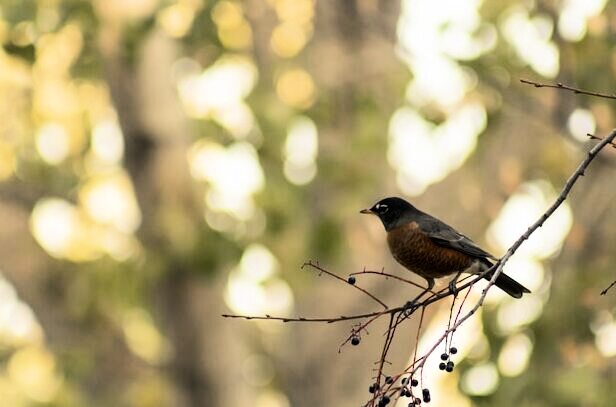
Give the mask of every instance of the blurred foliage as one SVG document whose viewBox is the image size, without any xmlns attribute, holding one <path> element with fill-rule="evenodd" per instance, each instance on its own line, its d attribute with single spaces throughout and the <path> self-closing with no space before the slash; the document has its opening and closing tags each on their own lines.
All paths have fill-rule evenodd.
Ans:
<svg viewBox="0 0 616 407">
<path fill-rule="evenodd" d="M 369 306 L 331 281 L 298 270 L 303 261 L 314 258 L 341 275 L 364 268 L 398 270 L 385 250 L 382 230 L 356 213 L 385 195 L 410 195 L 417 205 L 459 227 L 498 254 L 542 205 L 546 205 L 582 156 L 588 131 L 604 134 L 614 126 L 614 107 L 608 101 L 518 85 L 518 77 L 542 78 L 609 93 L 616 70 L 615 32 L 616 4 L 599 0 L 499 2 L 406 0 L 402 1 L 228 0 L 2 0 L 0 8 L 0 210 L 3 223 L 0 240 L 0 401 L 6 406 L 349 406 L 366 400 L 372 365 L 380 351 L 379 332 L 363 340 L 359 351 L 335 353 L 349 326 L 282 326 L 222 320 L 220 313 L 334 315 L 363 311 Z M 614 276 L 614 151 L 606 151 L 577 187 L 567 209 L 509 272 L 535 291 L 529 302 L 514 304 L 496 295 L 480 316 L 484 332 L 466 341 L 459 333 L 460 363 L 451 377 L 428 371 L 434 405 L 609 406 L 616 397 L 613 383 L 616 330 L 613 295 L 597 296 Z M 367 280 L 361 282 L 391 303 L 408 300 L 409 290 L 387 281 Z M 409 333 L 394 350 L 392 373 L 401 368 L 414 344 Z M 438 323 L 439 309 L 428 316 Z"/>
</svg>

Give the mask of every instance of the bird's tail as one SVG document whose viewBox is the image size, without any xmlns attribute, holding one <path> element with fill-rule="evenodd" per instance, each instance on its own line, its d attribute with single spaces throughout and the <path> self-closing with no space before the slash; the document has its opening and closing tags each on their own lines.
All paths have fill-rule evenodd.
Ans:
<svg viewBox="0 0 616 407">
<path fill-rule="evenodd" d="M 497 278 L 494 284 L 511 296 L 515 298 L 521 298 L 524 293 L 530 293 L 530 291 L 525 287 L 512 278 L 502 272 Z M 483 277 L 487 280 L 490 280 L 493 274 L 491 273 Z M 488 263 L 490 268 L 493 264 L 487 262 L 486 267 Z"/>
</svg>

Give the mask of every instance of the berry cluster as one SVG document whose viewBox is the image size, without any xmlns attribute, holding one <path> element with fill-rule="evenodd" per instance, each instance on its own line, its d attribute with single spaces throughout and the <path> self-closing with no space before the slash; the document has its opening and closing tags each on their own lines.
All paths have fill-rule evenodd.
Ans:
<svg viewBox="0 0 616 407">
<path fill-rule="evenodd" d="M 422 396 L 421 398 L 413 396 L 412 388 L 416 387 L 420 384 L 417 379 L 405 377 L 401 379 L 400 397 L 412 398 L 407 407 L 416 407 L 420 406 L 422 402 L 427 403 L 431 401 L 430 391 L 426 388 L 422 389 Z M 386 407 L 391 401 L 391 397 L 384 393 L 378 400 L 377 407 Z M 368 389 L 371 394 L 378 393 L 380 387 L 377 383 L 373 383 Z M 385 384 L 390 385 L 394 383 L 394 379 L 390 376 L 385 376 Z"/>
<path fill-rule="evenodd" d="M 455 364 L 452 360 L 450 360 L 451 355 L 453 355 L 457 353 L 457 348 L 452 346 L 449 350 L 449 354 L 447 353 L 442 353 L 440 357 L 441 358 L 441 362 L 439 364 L 439 368 L 440 370 L 444 370 L 448 372 L 452 372 L 454 368 Z"/>
</svg>

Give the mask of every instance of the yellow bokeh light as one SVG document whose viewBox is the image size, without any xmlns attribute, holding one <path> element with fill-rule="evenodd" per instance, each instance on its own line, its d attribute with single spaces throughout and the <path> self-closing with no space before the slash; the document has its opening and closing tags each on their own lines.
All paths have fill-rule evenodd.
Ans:
<svg viewBox="0 0 616 407">
<path fill-rule="evenodd" d="M 95 0 L 94 3 L 97 13 L 102 18 L 118 22 L 141 19 L 150 16 L 159 4 L 159 0 L 132 0 L 128 1 L 124 0 Z"/>
<path fill-rule="evenodd" d="M 429 185 L 441 180 L 462 165 L 475 148 L 479 134 L 483 131 L 487 123 L 487 117 L 485 109 L 482 105 L 474 103 L 467 103 L 460 106 L 448 116 L 447 120 L 437 126 L 422 116 L 417 110 L 407 106 L 399 108 L 390 119 L 389 136 L 388 161 L 398 172 L 397 182 L 400 189 L 409 195 L 420 195 Z"/>
<path fill-rule="evenodd" d="M 318 132 L 315 124 L 309 117 L 298 117 L 293 122 L 289 128 L 287 137 L 284 148 L 285 161 L 283 169 L 286 178 L 291 182 L 297 185 L 304 185 L 310 182 L 316 175 L 317 169 L 315 160 L 318 152 Z"/>
<path fill-rule="evenodd" d="M 293 21 L 291 22 L 302 24 L 310 22 L 314 16 L 314 0 L 274 0 L 274 7 L 279 19 L 283 21 Z"/>
<path fill-rule="evenodd" d="M 586 35 L 590 18 L 599 15 L 607 4 L 607 0 L 569 0 L 562 2 L 560 13 L 558 20 L 558 27 L 559 33 L 566 41 L 576 42 L 582 40 Z"/>
<path fill-rule="evenodd" d="M 587 134 L 594 134 L 596 129 L 596 121 L 591 111 L 583 108 L 576 108 L 569 117 L 567 125 L 570 132 L 573 137 L 582 142 L 586 142 L 588 139 Z"/>
<path fill-rule="evenodd" d="M 254 64 L 250 59 L 237 56 L 223 56 L 200 75 L 193 71 L 196 67 L 188 68 L 189 73 L 178 79 L 178 90 L 180 97 L 189 116 L 200 118 L 211 118 L 225 128 L 236 138 L 243 138 L 248 134 L 255 124 L 255 120 L 252 112 L 244 100 L 252 90 L 256 82 L 258 73 Z M 185 69 L 193 64 L 189 63 L 184 63 Z"/>
<path fill-rule="evenodd" d="M 95 125 L 93 128 L 91 138 L 91 145 L 92 151 L 97 158 L 106 163 L 119 163 L 122 158 L 124 151 L 124 139 L 120 127 L 116 120 L 103 120 Z"/>
<path fill-rule="evenodd" d="M 42 402 L 49 402 L 53 400 L 59 389 L 62 384 L 62 379 L 56 375 L 56 364 L 54 356 L 47 350 L 38 346 L 29 346 L 21 349 L 14 353 L 10 359 L 8 365 L 8 374 L 12 381 L 30 398 L 35 401 Z"/>
<path fill-rule="evenodd" d="M 46 34 L 37 41 L 37 57 L 35 67 L 39 76 L 50 76 L 66 74 L 71 66 L 79 56 L 83 45 L 83 37 L 81 29 L 78 24 L 68 23 L 58 33 Z"/>
<path fill-rule="evenodd" d="M 247 221 L 255 214 L 255 207 L 252 196 L 263 188 L 265 181 L 264 175 L 255 149 L 251 144 L 244 142 L 234 143 L 226 148 L 219 144 L 203 141 L 196 142 L 189 152 L 188 157 L 191 173 L 195 179 L 207 181 L 210 187 L 206 196 L 206 201 L 208 208 L 218 212 L 224 212 L 230 214 L 238 220 Z"/>
<path fill-rule="evenodd" d="M 154 324 L 151 317 L 146 311 L 139 309 L 135 309 L 127 313 L 122 321 L 123 329 L 127 345 L 132 352 L 146 361 L 150 363 L 155 364 L 162 362 L 168 355 L 168 347 L 164 339 Z"/>
<path fill-rule="evenodd" d="M 231 49 L 244 49 L 249 47 L 252 43 L 252 31 L 248 22 L 244 21 L 242 23 L 232 29 L 222 28 L 218 29 L 218 33 L 220 40 L 225 47 Z"/>
<path fill-rule="evenodd" d="M 497 389 L 500 379 L 498 371 L 493 363 L 487 363 L 474 366 L 465 372 L 460 384 L 466 394 L 478 396 L 485 396 L 493 393 Z"/>
<path fill-rule="evenodd" d="M 537 220 L 554 200 L 556 196 L 556 192 L 551 184 L 544 180 L 534 180 L 521 185 L 518 191 L 509 198 L 496 218 L 489 227 L 487 235 L 489 242 L 500 250 L 505 251 L 525 232 L 527 227 Z M 559 251 L 565 238 L 568 234 L 573 222 L 573 216 L 569 206 L 565 201 L 555 212 L 519 249 L 518 256 L 522 254 L 537 259 L 546 259 Z"/>
<path fill-rule="evenodd" d="M 28 343 L 32 344 L 36 343 L 40 343 L 43 337 L 43 331 L 32 310 L 29 305 L 20 300 L 13 285 L 3 277 L 0 272 L 0 335 L 3 344 L 23 344 Z"/>
<path fill-rule="evenodd" d="M 257 397 L 255 401 L 255 407 L 290 407 L 291 405 L 289 399 L 283 393 L 268 389 L 260 393 Z"/>
<path fill-rule="evenodd" d="M 521 5 L 516 4 L 506 11 L 502 19 L 501 28 L 504 38 L 511 44 L 521 60 L 528 64 L 534 71 L 543 76 L 548 78 L 552 78 L 556 76 L 560 70 L 559 61 L 559 49 L 551 39 L 553 27 L 553 21 L 548 17 L 541 15 L 532 17 L 526 9 Z"/>
<path fill-rule="evenodd" d="M 600 354 L 607 358 L 612 357 L 616 355 L 616 323 L 612 314 L 607 311 L 602 311 L 598 313 L 590 324 L 590 328 L 595 336 L 595 345 Z"/>
<path fill-rule="evenodd" d="M 300 109 L 307 109 L 314 103 L 315 95 L 315 85 L 312 78 L 309 73 L 302 69 L 290 69 L 282 73 L 279 77 L 276 83 L 276 92 L 281 101 L 290 106 Z"/>
<path fill-rule="evenodd" d="M 223 127 L 229 131 L 231 135 L 238 139 L 245 138 L 255 126 L 255 119 L 252 111 L 248 105 L 243 101 L 239 100 L 237 103 L 227 106 L 223 109 L 217 110 L 213 112 L 212 117 L 215 120 Z"/>
<path fill-rule="evenodd" d="M 300 26 L 294 23 L 282 23 L 273 30 L 270 43 L 272 50 L 278 55 L 285 58 L 290 58 L 295 56 L 303 49 L 307 42 L 308 36 L 305 30 Z"/>
<path fill-rule="evenodd" d="M 131 181 L 125 173 L 119 171 L 114 173 L 94 177 L 86 182 L 81 189 L 79 195 L 80 201 L 88 214 L 99 223 L 112 225 L 118 230 L 127 233 L 135 232 L 141 221 L 141 215 L 136 200 Z"/>
<path fill-rule="evenodd" d="M 70 145 L 69 135 L 64 127 L 56 123 L 49 123 L 42 126 L 36 134 L 36 147 L 39 154 L 43 160 L 52 165 L 59 164 L 69 155 Z"/>
<path fill-rule="evenodd" d="M 44 117 L 50 118 L 68 117 L 77 119 L 81 112 L 82 106 L 81 101 L 74 85 L 63 80 L 53 78 L 49 78 L 39 83 L 34 89 L 33 100 L 34 110 L 39 113 Z"/>
<path fill-rule="evenodd" d="M 195 10 L 185 3 L 179 3 L 167 7 L 158 12 L 157 21 L 162 28 L 173 38 L 180 38 L 187 34 L 192 25 L 195 14 Z"/>
<path fill-rule="evenodd" d="M 509 337 L 501 349 L 498 359 L 498 368 L 502 375 L 510 377 L 518 376 L 524 372 L 528 366 L 533 347 L 533 343 L 526 334 L 521 333 Z"/>
<path fill-rule="evenodd" d="M 56 198 L 43 198 L 36 204 L 31 214 L 30 223 L 30 228 L 34 237 L 44 250 L 52 256 L 78 262 L 94 260 L 103 254 L 97 240 L 100 235 L 100 230 L 88 220 L 84 213 L 75 206 L 64 200 Z"/>
<path fill-rule="evenodd" d="M 228 1 L 220 1 L 212 8 L 212 18 L 218 28 L 218 35 L 220 40 L 225 47 L 232 49 L 243 49 L 249 47 L 252 42 L 252 31 L 249 24 L 244 18 L 242 8 L 238 2 Z"/>
<path fill-rule="evenodd" d="M 225 295 L 225 301 L 230 308 L 239 313 L 253 312 L 285 315 L 289 313 L 293 305 L 293 293 L 287 283 L 276 276 L 279 267 L 278 260 L 266 247 L 258 244 L 253 244 L 246 249 L 238 265 L 230 274 Z"/>
<path fill-rule="evenodd" d="M 539 318 L 542 313 L 544 305 L 543 301 L 536 295 L 532 296 L 526 296 L 521 299 L 513 301 L 509 301 L 502 303 L 498 309 L 497 318 L 498 327 L 502 332 L 511 333 L 519 330 L 523 327 L 530 324 Z"/>
<path fill-rule="evenodd" d="M 219 28 L 230 29 L 238 26 L 244 21 L 243 12 L 240 4 L 233 1 L 218 1 L 211 11 L 213 20 Z"/>
</svg>

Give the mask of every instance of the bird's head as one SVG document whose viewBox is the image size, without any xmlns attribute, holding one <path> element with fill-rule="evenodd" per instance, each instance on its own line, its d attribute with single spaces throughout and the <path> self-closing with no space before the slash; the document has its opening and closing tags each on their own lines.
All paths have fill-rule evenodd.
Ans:
<svg viewBox="0 0 616 407">
<path fill-rule="evenodd" d="M 362 210 L 359 213 L 376 215 L 382 222 L 386 230 L 390 230 L 403 223 L 408 222 L 413 220 L 413 216 L 419 212 L 413 205 L 401 198 L 397 197 L 389 197 L 381 200 L 374 204 L 371 208 Z"/>
</svg>

